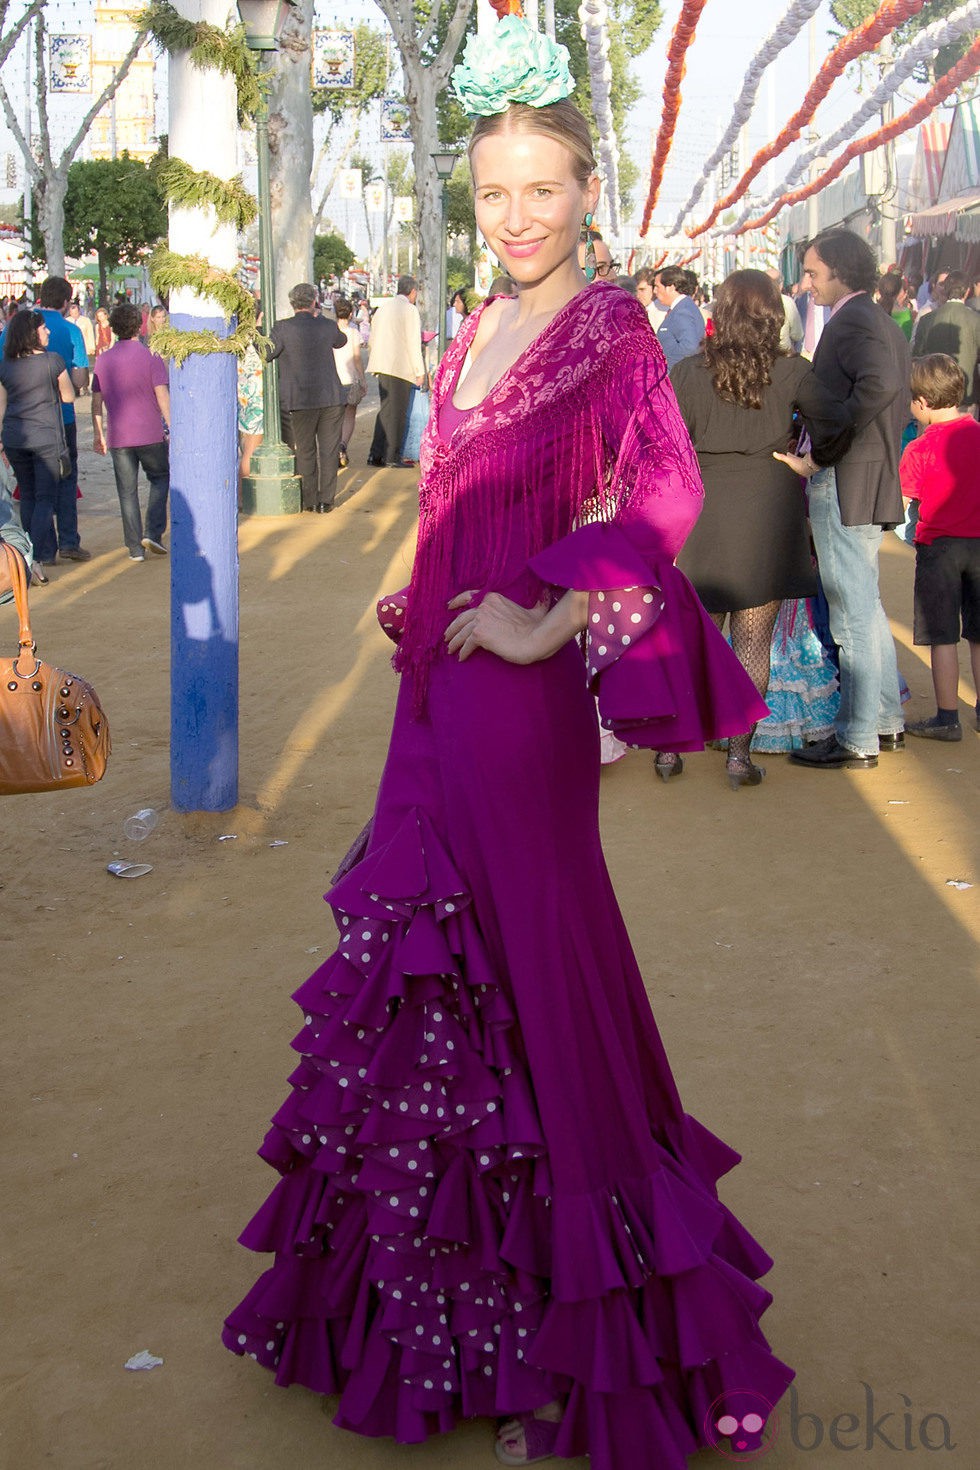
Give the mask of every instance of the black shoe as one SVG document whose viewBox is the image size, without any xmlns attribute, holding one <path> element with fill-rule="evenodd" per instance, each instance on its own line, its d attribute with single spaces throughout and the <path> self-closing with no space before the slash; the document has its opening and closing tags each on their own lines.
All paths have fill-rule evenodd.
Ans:
<svg viewBox="0 0 980 1470">
<path fill-rule="evenodd" d="M 879 734 L 879 753 L 891 753 L 904 751 L 905 745 L 904 732 Z"/>
<path fill-rule="evenodd" d="M 953 725 L 942 724 L 935 717 L 931 719 L 906 725 L 906 732 L 914 737 L 923 738 L 946 742 L 958 742 L 962 740 L 962 727 L 959 722 Z"/>
<path fill-rule="evenodd" d="M 315 508 L 317 514 L 321 514 L 330 513 L 334 507 L 332 503 L 318 502 Z"/>
<path fill-rule="evenodd" d="M 369 455 L 366 462 L 368 466 L 375 467 L 385 467 L 386 462 L 380 459 L 370 456 Z"/>
<path fill-rule="evenodd" d="M 788 759 L 792 762 L 815 768 L 835 769 L 839 768 L 860 769 L 872 769 L 877 767 L 878 759 L 877 755 L 861 755 L 840 744 L 833 734 L 821 741 L 791 752 Z"/>
<path fill-rule="evenodd" d="M 62 560 L 66 560 L 80 562 L 86 562 L 91 559 L 92 553 L 79 545 L 73 547 L 59 548 L 59 553 Z"/>
</svg>

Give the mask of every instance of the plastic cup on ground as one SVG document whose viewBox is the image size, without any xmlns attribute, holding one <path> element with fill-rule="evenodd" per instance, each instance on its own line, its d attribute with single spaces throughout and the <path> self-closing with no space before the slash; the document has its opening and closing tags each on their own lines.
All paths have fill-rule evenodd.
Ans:
<svg viewBox="0 0 980 1470">
<path fill-rule="evenodd" d="M 156 810 L 147 807 L 138 811 L 124 820 L 123 825 L 123 832 L 128 841 L 143 842 L 156 828 L 160 818 Z"/>
</svg>

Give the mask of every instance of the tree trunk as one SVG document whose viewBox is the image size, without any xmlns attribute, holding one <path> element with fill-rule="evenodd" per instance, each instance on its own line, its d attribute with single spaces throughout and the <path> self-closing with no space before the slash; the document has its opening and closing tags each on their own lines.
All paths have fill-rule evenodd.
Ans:
<svg viewBox="0 0 980 1470">
<path fill-rule="evenodd" d="M 274 250 L 276 311 L 278 317 L 289 316 L 288 291 L 297 283 L 313 279 L 313 223 L 310 182 L 313 159 L 313 120 L 310 86 L 310 65 L 313 4 L 310 0 L 289 7 L 289 14 L 271 73 L 269 114 L 270 182 Z"/>
<path fill-rule="evenodd" d="M 58 168 L 47 172 L 42 184 L 37 185 L 35 199 L 37 211 L 37 226 L 43 238 L 47 275 L 65 276 L 64 229 L 64 203 L 67 190 L 67 168 Z"/>
<path fill-rule="evenodd" d="M 418 273 L 420 288 L 418 304 L 426 330 L 438 331 L 440 311 L 445 311 L 445 303 L 440 302 L 440 269 L 443 235 L 442 188 L 435 173 L 431 155 L 439 149 L 436 102 L 438 92 L 445 85 L 432 68 L 418 68 L 406 94 L 413 111 L 412 132 L 416 198 L 418 202 L 418 234 L 419 250 Z"/>
</svg>

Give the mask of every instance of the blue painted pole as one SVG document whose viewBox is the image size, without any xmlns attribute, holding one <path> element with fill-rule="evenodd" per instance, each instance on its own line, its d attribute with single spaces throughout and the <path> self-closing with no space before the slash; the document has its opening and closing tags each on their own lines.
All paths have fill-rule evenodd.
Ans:
<svg viewBox="0 0 980 1470">
<path fill-rule="evenodd" d="M 178 811 L 225 811 L 238 801 L 237 358 L 225 353 L 202 353 L 189 356 L 181 367 L 171 364 L 171 800 Z M 195 66 L 187 52 L 174 52 L 169 67 L 170 153 L 193 167 L 230 180 L 237 169 L 236 95 L 233 78 L 215 69 Z M 170 210 L 170 247 L 175 253 L 202 257 L 219 270 L 233 272 L 239 264 L 235 226 L 219 221 L 211 208 L 174 206 Z M 185 287 L 173 292 L 169 302 L 171 325 L 183 331 L 227 333 L 228 328 L 214 300 Z M 177 0 L 177 10 L 188 19 L 224 28 L 228 20 L 228 0 Z"/>
<path fill-rule="evenodd" d="M 171 800 L 177 810 L 223 811 L 235 806 L 238 798 L 238 617 L 236 358 L 227 354 L 189 356 L 182 367 L 171 368 Z M 170 322 L 179 329 L 228 331 L 224 320 L 174 315 Z"/>
</svg>

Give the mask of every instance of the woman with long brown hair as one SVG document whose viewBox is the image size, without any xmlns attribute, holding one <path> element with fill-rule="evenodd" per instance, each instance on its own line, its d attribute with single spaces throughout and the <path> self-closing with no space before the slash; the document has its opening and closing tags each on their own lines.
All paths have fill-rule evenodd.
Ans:
<svg viewBox="0 0 980 1470">
<path fill-rule="evenodd" d="M 705 488 L 705 507 L 677 561 L 719 629 L 728 617 L 733 648 L 763 698 L 769 682 L 771 640 L 781 601 L 813 596 L 817 584 L 806 525 L 806 510 L 799 477 L 774 457 L 797 438 L 796 412 L 809 434 L 815 459 L 822 465 L 833 464 L 848 449 L 852 431 L 843 407 L 830 397 L 802 357 L 780 354 L 779 342 L 784 316 L 778 288 L 764 272 L 749 269 L 735 272 L 717 290 L 713 311 L 714 331 L 699 355 L 678 362 L 670 377 L 696 451 Z M 765 770 L 750 761 L 751 730 L 728 741 L 727 773 L 732 788 L 760 784 Z M 683 767 L 676 752 L 660 751 L 655 759 L 658 773 L 667 781 Z"/>
</svg>

